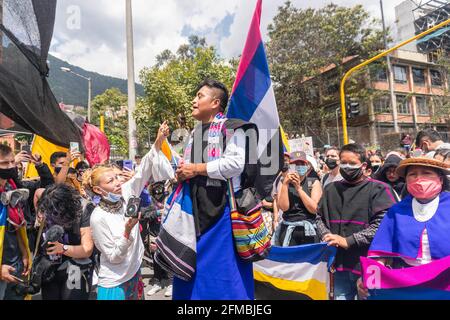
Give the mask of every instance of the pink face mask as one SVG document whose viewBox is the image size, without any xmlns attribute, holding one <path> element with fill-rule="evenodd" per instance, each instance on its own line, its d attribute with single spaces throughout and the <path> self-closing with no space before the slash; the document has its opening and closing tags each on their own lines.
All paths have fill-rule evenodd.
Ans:
<svg viewBox="0 0 450 320">
<path fill-rule="evenodd" d="M 414 197 L 418 199 L 431 199 L 436 197 L 442 190 L 442 184 L 440 178 L 418 178 L 411 181 L 407 183 L 407 189 L 410 194 Z"/>
</svg>

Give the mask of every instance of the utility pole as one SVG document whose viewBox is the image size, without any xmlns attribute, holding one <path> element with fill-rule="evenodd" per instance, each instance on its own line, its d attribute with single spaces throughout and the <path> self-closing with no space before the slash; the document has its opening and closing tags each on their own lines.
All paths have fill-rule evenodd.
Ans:
<svg viewBox="0 0 450 320">
<path fill-rule="evenodd" d="M 336 125 L 338 141 L 338 147 L 340 148 L 341 146 L 340 137 L 339 120 L 339 113 L 338 113 L 340 109 L 341 108 L 337 108 L 336 111 Z"/>
<path fill-rule="evenodd" d="M 394 127 L 395 133 L 399 133 L 400 131 L 398 123 L 398 114 L 397 109 L 396 98 L 394 90 L 394 85 L 395 87 L 394 80 L 393 69 L 391 63 L 390 55 L 386 56 L 388 71 L 388 76 L 390 96 L 390 99 L 392 111 Z M 380 0 L 380 4 L 382 20 L 383 29 L 384 45 L 386 51 L 388 48 L 386 29 L 384 12 L 383 1 L 384 0 Z"/>
<path fill-rule="evenodd" d="M 3 62 L 3 33 L 0 29 L 0 64 L 4 63 Z M 3 22 L 3 0 L 0 0 L 0 26 Z"/>
<path fill-rule="evenodd" d="M 137 153 L 136 123 L 133 114 L 135 110 L 136 99 L 135 94 L 135 82 L 134 59 L 133 36 L 132 13 L 132 0 L 126 0 L 126 28 L 127 50 L 127 59 L 128 81 L 128 119 L 129 153 L 129 157 L 132 161 Z"/>
</svg>

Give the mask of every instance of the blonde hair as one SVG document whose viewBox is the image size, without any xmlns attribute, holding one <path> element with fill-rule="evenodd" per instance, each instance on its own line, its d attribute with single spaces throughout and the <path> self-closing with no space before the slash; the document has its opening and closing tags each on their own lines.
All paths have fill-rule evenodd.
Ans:
<svg viewBox="0 0 450 320">
<path fill-rule="evenodd" d="M 82 184 L 83 188 L 87 189 L 93 192 L 93 187 L 97 186 L 100 184 L 100 180 L 104 173 L 108 172 L 112 170 L 114 170 L 109 166 L 96 166 L 96 167 L 89 169 L 87 169 L 84 173 L 82 177 Z"/>
</svg>

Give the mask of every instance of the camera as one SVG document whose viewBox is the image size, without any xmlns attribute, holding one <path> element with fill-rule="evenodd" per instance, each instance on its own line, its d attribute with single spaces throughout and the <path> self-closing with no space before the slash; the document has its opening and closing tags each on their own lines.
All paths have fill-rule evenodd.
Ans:
<svg viewBox="0 0 450 320">
<path fill-rule="evenodd" d="M 140 197 L 138 197 L 132 196 L 128 201 L 125 214 L 126 217 L 134 218 L 138 218 L 139 214 L 140 207 L 141 201 Z"/>
<path fill-rule="evenodd" d="M 24 282 L 21 282 L 15 285 L 15 290 L 17 294 L 22 296 L 31 295 L 37 294 L 41 289 L 42 283 L 48 283 L 52 281 L 55 277 L 56 271 L 58 266 L 45 255 L 39 255 L 33 260 L 33 264 L 31 272 L 30 279 Z"/>
<path fill-rule="evenodd" d="M 158 209 L 154 203 L 151 203 L 150 206 L 142 210 L 142 214 L 141 217 L 143 220 L 145 219 L 153 221 L 161 217 L 162 210 Z"/>
<path fill-rule="evenodd" d="M 25 296 L 29 294 L 32 295 L 38 293 L 41 288 L 41 284 L 50 282 L 54 279 L 56 271 L 61 261 L 61 256 L 53 256 L 42 254 L 34 258 L 33 261 L 30 280 L 16 284 L 15 288 L 16 294 Z M 64 228 L 58 225 L 53 225 L 46 231 L 44 236 L 45 240 L 41 245 L 41 247 L 44 252 L 47 250 L 49 242 L 53 242 L 62 241 L 64 233 Z"/>
<path fill-rule="evenodd" d="M 41 287 L 40 284 L 37 283 L 30 280 L 29 282 L 21 283 L 16 284 L 15 289 L 17 295 L 21 296 L 32 295 L 36 294 L 40 291 Z"/>
<path fill-rule="evenodd" d="M 29 190 L 27 189 L 17 189 L 15 190 L 8 191 L 2 193 L 0 199 L 1 203 L 6 206 L 9 205 L 14 208 L 18 205 L 18 203 L 22 201 L 26 201 L 29 197 Z"/>
</svg>

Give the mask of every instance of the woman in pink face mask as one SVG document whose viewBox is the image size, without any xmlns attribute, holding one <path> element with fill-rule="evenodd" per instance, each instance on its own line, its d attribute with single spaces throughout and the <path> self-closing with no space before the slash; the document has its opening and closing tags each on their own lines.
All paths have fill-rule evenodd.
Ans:
<svg viewBox="0 0 450 320">
<path fill-rule="evenodd" d="M 450 230 L 450 193 L 446 191 L 448 187 L 447 175 L 450 174 L 450 164 L 428 158 L 411 158 L 402 161 L 397 169 L 397 174 L 405 179 L 409 195 L 400 202 L 390 208 L 383 220 L 375 236 L 368 253 L 368 257 L 376 259 L 380 262 L 393 268 L 407 268 L 420 266 L 450 256 L 450 246 L 448 242 L 448 234 Z M 360 297 L 367 297 L 368 291 L 360 280 L 358 286 Z M 446 279 L 450 284 L 450 279 Z"/>
</svg>

